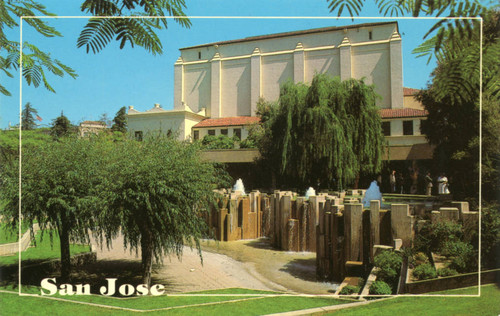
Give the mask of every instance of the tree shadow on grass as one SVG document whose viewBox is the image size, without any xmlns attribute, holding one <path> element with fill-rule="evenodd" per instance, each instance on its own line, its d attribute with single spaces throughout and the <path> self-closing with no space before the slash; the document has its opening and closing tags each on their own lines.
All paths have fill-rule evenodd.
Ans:
<svg viewBox="0 0 500 316">
<path fill-rule="evenodd" d="M 72 266 L 72 271 L 69 283 L 73 285 L 80 284 L 89 284 L 91 289 L 91 294 L 100 294 L 100 287 L 109 285 L 107 279 L 116 279 L 116 297 L 122 297 L 118 292 L 118 288 L 123 284 L 130 284 L 135 287 L 142 283 L 142 277 L 141 262 L 137 260 L 98 260 L 100 261 L 79 266 Z M 46 278 L 56 278 L 56 284 L 59 284 L 60 270 L 52 268 L 42 268 L 42 264 L 39 269 L 30 269 L 29 272 L 22 272 L 22 285 L 33 286 L 39 287 L 42 280 Z M 17 265 L 12 265 L 5 267 L 0 267 L 0 285 L 5 286 L 10 285 L 16 289 L 18 285 L 18 270 Z M 150 284 L 163 284 L 167 292 L 177 285 L 162 279 L 154 278 L 155 270 L 160 267 L 155 265 L 153 271 L 153 276 Z M 37 262 L 30 262 L 31 266 Z M 25 266 L 25 261 L 22 265 Z"/>
<path fill-rule="evenodd" d="M 289 262 L 283 266 L 280 270 L 289 274 L 295 277 L 306 281 L 317 282 L 316 269 L 316 258 L 310 258 L 308 259 L 295 259 Z"/>
<path fill-rule="evenodd" d="M 274 248 L 269 238 L 263 237 L 261 238 L 255 239 L 247 242 L 246 245 L 251 247 L 259 249 L 274 250 L 280 250 L 275 248 Z"/>
</svg>

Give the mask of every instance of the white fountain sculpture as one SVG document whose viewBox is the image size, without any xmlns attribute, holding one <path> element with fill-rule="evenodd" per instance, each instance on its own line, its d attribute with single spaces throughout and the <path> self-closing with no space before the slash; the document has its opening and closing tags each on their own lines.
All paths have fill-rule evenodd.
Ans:
<svg viewBox="0 0 500 316">
<path fill-rule="evenodd" d="M 305 194 L 305 198 L 308 199 L 309 199 L 310 196 L 316 196 L 316 192 L 314 188 L 313 187 L 309 187 Z"/>
<path fill-rule="evenodd" d="M 233 187 L 233 191 L 236 192 L 236 191 L 240 191 L 242 195 L 246 195 L 244 186 L 241 178 L 239 179 L 238 179 Z"/>
<path fill-rule="evenodd" d="M 364 207 L 370 207 L 370 201 L 373 200 L 379 200 L 382 206 L 382 195 L 380 191 L 380 189 L 377 183 L 377 181 L 373 181 L 367 190 L 363 199 L 363 203 Z"/>
</svg>

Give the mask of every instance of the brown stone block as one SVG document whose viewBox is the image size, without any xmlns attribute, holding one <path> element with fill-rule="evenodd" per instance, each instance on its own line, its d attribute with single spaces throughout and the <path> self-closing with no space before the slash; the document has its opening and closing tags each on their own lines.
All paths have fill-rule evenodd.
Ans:
<svg viewBox="0 0 500 316">
<path fill-rule="evenodd" d="M 299 251 L 299 221 L 295 219 L 289 219 L 287 227 L 288 232 L 287 241 L 287 251 L 295 251 L 295 252 Z"/>
</svg>

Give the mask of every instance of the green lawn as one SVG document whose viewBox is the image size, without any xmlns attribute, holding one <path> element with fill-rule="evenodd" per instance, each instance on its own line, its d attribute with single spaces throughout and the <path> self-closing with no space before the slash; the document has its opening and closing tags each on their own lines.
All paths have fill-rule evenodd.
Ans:
<svg viewBox="0 0 500 316">
<path fill-rule="evenodd" d="M 14 229 L 6 223 L 0 223 L 0 244 L 12 243 L 17 242 L 19 233 L 17 228 Z M 21 229 L 23 234 L 28 230 L 30 226 L 27 222 L 23 222 L 22 227 Z"/>
<path fill-rule="evenodd" d="M 26 251 L 22 252 L 22 261 L 44 260 L 60 258 L 60 245 L 58 236 L 54 233 L 52 245 L 50 239 L 48 232 L 43 235 L 43 241 L 42 238 L 42 233 L 38 232 L 35 237 L 36 243 L 36 247 L 29 247 Z M 12 265 L 18 263 L 18 253 L 10 256 L 0 256 L 0 266 Z M 90 247 L 87 245 L 70 245 L 70 250 L 71 256 L 78 253 L 90 251 Z"/>
<path fill-rule="evenodd" d="M 327 298 L 294 297 L 278 295 L 271 297 L 263 297 L 259 295 L 271 292 L 235 289 L 201 292 L 211 294 L 232 293 L 253 294 L 245 297 L 229 296 L 212 297 L 208 296 L 171 296 L 143 297 L 123 299 L 103 297 L 98 295 L 65 297 L 64 299 L 110 306 L 106 307 L 77 304 L 67 301 L 58 301 L 41 297 L 20 297 L 16 294 L 6 293 L 0 293 L 0 299 L 2 303 L 2 312 L 6 315 L 31 315 L 35 310 L 37 315 L 62 315 L 66 314 L 83 315 L 130 315 L 139 313 L 128 310 L 112 309 L 111 306 L 135 309 L 144 310 L 171 308 L 167 310 L 158 310 L 145 313 L 149 315 L 216 315 L 255 315 L 282 312 L 346 303 L 350 301 Z M 500 311 L 500 291 L 497 285 L 482 285 L 482 297 L 405 297 L 376 301 L 364 306 L 339 310 L 328 315 L 454 315 L 498 315 Z M 477 287 L 447 291 L 438 294 L 464 294 L 473 295 L 477 294 Z M 35 287 L 25 287 L 23 293 L 39 293 L 39 289 Z M 211 302 L 216 304 L 197 306 L 188 305 L 206 304 Z M 0 288 L 2 290 L 14 291 L 12 288 Z"/>
<path fill-rule="evenodd" d="M 398 315 L 437 315 L 441 316 L 446 315 L 480 315 L 484 316 L 491 315 L 500 315 L 500 290 L 498 286 L 494 284 L 490 284 L 481 286 L 481 297 L 403 297 L 375 302 L 368 305 L 344 309 L 328 314 L 337 316 L 358 315 L 371 315 L 375 316 Z M 478 287 L 471 287 L 469 288 L 433 293 L 436 294 L 471 295 L 477 295 L 478 291 Z"/>
<path fill-rule="evenodd" d="M 167 312 L 164 308 L 168 308 L 168 315 L 179 315 L 259 315 L 264 311 L 270 313 L 283 312 L 345 303 L 350 301 L 330 298 L 315 298 L 282 296 L 278 293 L 239 289 L 225 289 L 227 290 L 207 291 L 201 293 L 208 294 L 223 294 L 227 293 L 236 294 L 252 294 L 248 296 L 174 296 L 140 297 L 124 299 L 106 297 L 97 295 L 64 297 L 64 299 L 82 302 L 142 310 L 163 309 L 149 312 L 148 315 L 161 315 Z M 120 315 L 137 314 L 137 312 L 64 302 L 51 300 L 44 297 L 19 297 L 14 294 L 0 293 L 1 300 L 6 307 L 3 311 L 7 314 L 14 313 L 18 315 L 30 315 L 29 311 L 37 310 L 37 315 L 51 315 L 76 314 L 80 315 L 105 314 L 115 314 Z M 39 289 L 34 287 L 23 288 L 23 293 L 39 293 Z M 276 294 L 276 296 L 268 297 L 262 296 L 258 294 Z M 197 306 L 195 305 L 208 303 L 210 305 Z M 0 288 L 12 291 L 12 288 Z"/>
</svg>

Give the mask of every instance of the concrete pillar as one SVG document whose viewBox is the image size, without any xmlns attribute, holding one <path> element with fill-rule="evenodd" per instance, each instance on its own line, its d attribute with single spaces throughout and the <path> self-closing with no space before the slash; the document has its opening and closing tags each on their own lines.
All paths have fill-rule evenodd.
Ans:
<svg viewBox="0 0 500 316">
<path fill-rule="evenodd" d="M 286 228 L 287 228 L 289 219 L 291 219 L 291 196 L 289 195 L 285 195 L 281 198 L 280 203 L 280 230 L 281 240 L 280 247 L 281 249 L 285 249 L 287 248 L 288 240 L 288 232 Z"/>
<path fill-rule="evenodd" d="M 370 256 L 373 263 L 374 253 L 375 249 L 373 247 L 380 244 L 380 200 L 371 200 L 370 203 L 370 245 L 369 243 L 370 251 Z"/>
<path fill-rule="evenodd" d="M 211 61 L 211 104 L 206 113 L 208 117 L 214 118 L 218 118 L 222 116 L 221 109 L 221 65 L 221 60 L 218 51 L 213 57 Z"/>
<path fill-rule="evenodd" d="M 412 243 L 413 237 L 413 224 L 414 217 L 409 215 L 409 206 L 406 204 L 391 204 L 391 219 L 392 239 L 402 239 L 402 246 L 406 247 L 410 247 Z"/>
<path fill-rule="evenodd" d="M 305 80 L 305 66 L 304 53 L 304 49 L 301 42 L 297 43 L 297 44 L 293 54 L 293 61 L 294 81 L 295 83 L 304 82 Z"/>
<path fill-rule="evenodd" d="M 257 108 L 257 103 L 262 94 L 261 91 L 261 56 L 259 48 L 255 48 L 252 54 L 250 63 L 251 65 L 251 69 L 250 96 L 251 112 L 251 116 L 256 116 Z"/>
<path fill-rule="evenodd" d="M 174 109 L 179 110 L 183 110 L 184 95 L 183 94 L 184 86 L 183 61 L 182 57 L 179 57 L 175 63 L 174 66 Z"/>
<path fill-rule="evenodd" d="M 344 208 L 344 222 L 345 250 L 345 261 L 362 261 L 363 234 L 362 233 L 362 218 L 363 204 L 347 204 Z"/>
<path fill-rule="evenodd" d="M 309 196 L 309 210 L 310 218 L 309 216 L 308 230 L 311 232 L 308 235 L 309 238 L 307 242 L 309 251 L 316 251 L 316 238 L 317 234 L 316 233 L 316 229 L 319 224 L 319 211 L 320 201 L 324 203 L 325 197 L 321 196 Z"/>
<path fill-rule="evenodd" d="M 390 39 L 390 80 L 391 102 L 391 108 L 403 108 L 403 76 L 402 55 L 401 38 L 398 32 L 395 30 Z"/>
<path fill-rule="evenodd" d="M 344 37 L 342 42 L 339 46 L 340 52 L 340 77 L 342 81 L 349 79 L 352 77 L 352 69 L 351 64 L 352 66 L 351 57 L 351 44 L 348 38 Z"/>
</svg>

